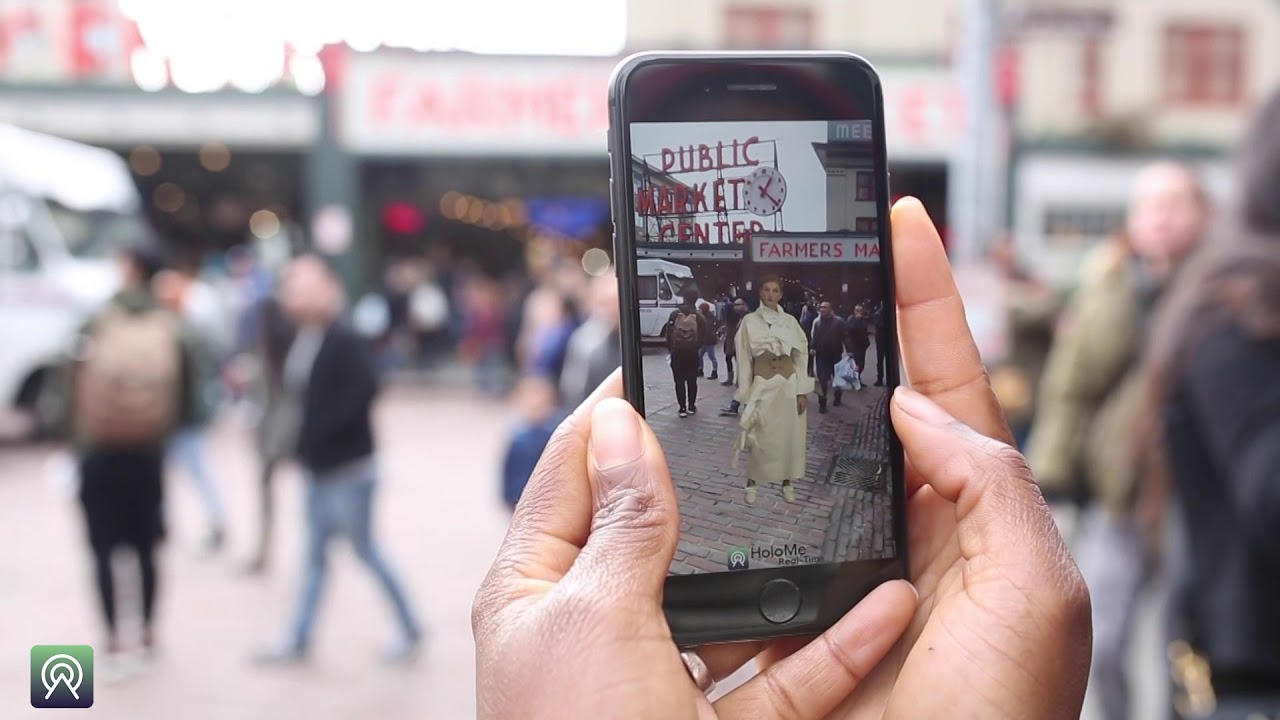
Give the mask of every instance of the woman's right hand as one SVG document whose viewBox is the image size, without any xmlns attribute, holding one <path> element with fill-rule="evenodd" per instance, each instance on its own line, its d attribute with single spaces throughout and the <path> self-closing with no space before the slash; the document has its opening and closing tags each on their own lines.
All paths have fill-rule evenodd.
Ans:
<svg viewBox="0 0 1280 720">
<path fill-rule="evenodd" d="M 1022 457 L 1010 445 L 1010 436 L 967 324 L 965 312 L 940 239 L 920 202 L 908 197 L 895 205 L 892 215 L 899 332 L 904 369 L 915 391 L 898 390 L 891 406 L 892 418 L 907 454 L 909 573 L 921 600 L 909 628 L 886 659 L 864 677 L 831 718 L 985 717 L 1054 719 L 1079 717 L 1088 673 L 1091 644 L 1090 606 L 1087 590 Z M 726 675 L 762 647 L 747 643 L 704 648 L 699 651 L 718 678 Z M 808 641 L 807 637 L 771 642 L 757 658 L 765 673 Z"/>
</svg>

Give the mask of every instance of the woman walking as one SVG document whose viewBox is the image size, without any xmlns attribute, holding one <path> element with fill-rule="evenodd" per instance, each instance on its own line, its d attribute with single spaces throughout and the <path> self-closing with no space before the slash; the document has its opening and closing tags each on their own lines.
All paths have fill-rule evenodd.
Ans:
<svg viewBox="0 0 1280 720">
<path fill-rule="evenodd" d="M 765 277 L 760 284 L 761 307 L 743 318 L 737 334 L 735 352 L 740 361 L 736 400 L 745 405 L 740 422 L 742 432 L 738 448 L 748 452 L 748 476 L 745 495 L 746 504 L 755 504 L 758 483 L 782 484 L 782 493 L 786 502 L 795 502 L 796 496 L 793 481 L 804 477 L 805 467 L 807 394 L 814 390 L 814 381 L 806 370 L 809 353 L 805 333 L 798 321 L 780 307 L 782 288 L 777 277 Z"/>
</svg>

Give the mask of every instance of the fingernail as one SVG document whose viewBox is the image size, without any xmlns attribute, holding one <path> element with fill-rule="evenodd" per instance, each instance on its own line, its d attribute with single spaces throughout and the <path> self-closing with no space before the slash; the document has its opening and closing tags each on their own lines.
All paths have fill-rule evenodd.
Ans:
<svg viewBox="0 0 1280 720">
<path fill-rule="evenodd" d="M 593 459 L 598 470 L 605 471 L 631 463 L 640 458 L 644 451 L 644 438 L 637 413 L 627 402 L 616 398 L 608 398 L 599 403 L 592 414 L 591 425 L 591 444 Z"/>
<path fill-rule="evenodd" d="M 896 390 L 894 396 L 894 401 L 902 411 L 921 421 L 934 425 L 943 425 L 954 422 L 955 418 L 941 407 L 925 396 L 920 393 L 900 385 Z"/>
</svg>

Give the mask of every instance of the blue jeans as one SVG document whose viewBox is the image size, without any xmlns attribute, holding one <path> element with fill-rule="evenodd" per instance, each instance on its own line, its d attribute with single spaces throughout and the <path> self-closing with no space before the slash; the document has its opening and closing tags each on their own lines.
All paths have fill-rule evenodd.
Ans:
<svg viewBox="0 0 1280 720">
<path fill-rule="evenodd" d="M 223 527 L 225 514 L 220 495 L 208 467 L 206 450 L 207 426 L 196 425 L 182 428 L 175 432 L 170 441 L 169 448 L 175 461 L 192 480 L 200 496 L 211 523 L 217 530 Z"/>
<path fill-rule="evenodd" d="M 703 367 L 705 357 L 709 355 L 711 359 L 713 374 L 718 374 L 718 361 L 716 352 L 717 344 L 702 345 L 699 350 L 699 370 Z"/>
<path fill-rule="evenodd" d="M 421 629 L 410 608 L 402 587 L 383 556 L 374 545 L 372 537 L 372 503 L 375 484 L 375 471 L 373 461 L 369 460 L 334 472 L 334 477 L 318 480 L 307 472 L 305 496 L 308 537 L 304 560 L 303 582 L 298 599 L 291 642 L 297 650 L 308 648 L 317 608 L 327 573 L 327 552 L 329 541 L 336 536 L 345 536 L 351 543 L 356 556 L 372 571 L 390 600 L 405 639 L 415 640 L 420 637 Z"/>
</svg>

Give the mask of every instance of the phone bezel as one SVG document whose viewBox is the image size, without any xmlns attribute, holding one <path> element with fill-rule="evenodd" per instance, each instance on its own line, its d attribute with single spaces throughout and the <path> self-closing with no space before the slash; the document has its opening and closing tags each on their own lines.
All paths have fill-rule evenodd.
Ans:
<svg viewBox="0 0 1280 720">
<path fill-rule="evenodd" d="M 662 65 L 695 65 L 721 77 L 735 65 L 751 69 L 725 86 L 774 85 L 793 92 L 790 80 L 783 84 L 781 69 L 819 66 L 841 83 L 849 82 L 850 98 L 872 100 L 873 152 L 882 281 L 885 292 L 886 327 L 893 351 L 888 359 L 888 393 L 899 384 L 899 356 L 893 274 L 893 258 L 889 220 L 889 185 L 881 80 L 870 63 L 855 54 L 842 52 L 650 52 L 630 56 L 617 66 L 610 81 L 609 106 L 610 199 L 614 225 L 614 244 L 621 308 L 622 364 L 626 398 L 644 415 L 640 323 L 636 277 L 636 243 L 630 167 L 630 99 L 637 91 L 634 81 L 638 71 Z M 829 627 L 869 592 L 886 580 L 907 577 L 905 470 L 901 444 L 890 423 L 888 430 L 892 479 L 891 513 L 896 554 L 894 558 L 684 575 L 668 575 L 664 593 L 664 611 L 676 642 L 682 646 L 817 633 Z M 801 593 L 801 612 L 789 622 L 776 624 L 764 618 L 758 606 L 764 584 L 779 577 L 796 583 Z M 725 117 L 716 120 L 766 121 L 770 119 Z"/>
</svg>

